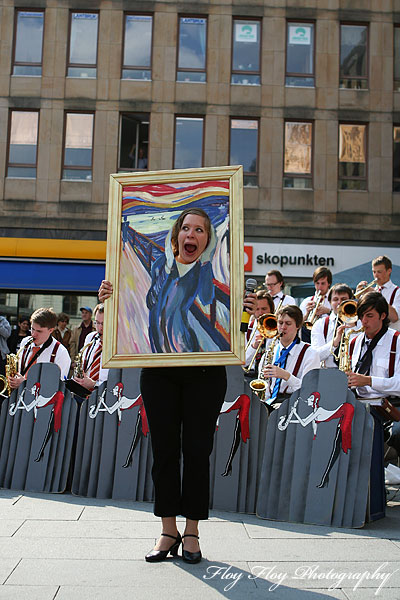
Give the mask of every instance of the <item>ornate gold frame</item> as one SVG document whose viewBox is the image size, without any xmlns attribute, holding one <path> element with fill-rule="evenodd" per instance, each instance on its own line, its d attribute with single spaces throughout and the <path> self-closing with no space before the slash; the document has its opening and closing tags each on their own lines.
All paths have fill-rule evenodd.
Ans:
<svg viewBox="0 0 400 600">
<path fill-rule="evenodd" d="M 243 300 L 244 245 L 243 230 L 243 166 L 229 166 L 223 167 L 133 173 L 122 173 L 110 175 L 106 271 L 106 279 L 113 283 L 113 296 L 105 302 L 105 315 L 103 341 L 103 366 L 119 368 L 130 367 L 187 366 L 242 364 L 244 360 L 244 340 L 240 328 Z M 125 186 L 178 183 L 183 182 L 208 182 L 218 180 L 229 180 L 229 229 L 230 251 L 230 284 L 229 288 L 230 302 L 230 350 L 207 352 L 183 352 L 136 354 L 117 354 L 119 291 L 119 276 L 122 250 L 121 233 L 122 209 L 122 195 Z"/>
</svg>

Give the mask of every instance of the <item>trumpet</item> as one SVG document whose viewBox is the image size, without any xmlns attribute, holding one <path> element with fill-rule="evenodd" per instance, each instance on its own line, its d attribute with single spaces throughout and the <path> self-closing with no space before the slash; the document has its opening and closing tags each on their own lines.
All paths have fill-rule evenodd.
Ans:
<svg viewBox="0 0 400 600">
<path fill-rule="evenodd" d="M 262 338 L 256 350 L 248 367 L 243 370 L 247 373 L 251 370 L 257 355 L 265 339 L 270 339 L 274 337 L 277 333 L 277 317 L 272 313 L 266 313 L 268 314 L 261 315 L 258 319 L 257 326 L 256 330 L 261 334 Z M 247 348 L 249 344 L 245 347 Z"/>
<path fill-rule="evenodd" d="M 249 385 L 252 390 L 257 394 L 261 401 L 264 401 L 266 396 L 267 386 L 270 388 L 271 380 L 267 381 L 262 374 L 259 378 L 252 380 Z M 272 364 L 273 360 L 276 343 L 277 343 L 282 334 L 280 333 L 276 333 L 273 338 L 271 342 L 265 357 L 264 366 Z"/>
<path fill-rule="evenodd" d="M 361 289 L 354 293 L 354 297 L 357 298 L 358 298 L 367 291 L 367 290 L 375 285 L 377 285 L 377 280 L 375 279 Z"/>
<path fill-rule="evenodd" d="M 319 290 L 318 290 L 314 298 L 315 304 L 314 308 L 312 309 L 308 315 L 307 320 L 304 321 L 303 325 L 309 330 L 311 330 L 316 321 L 318 317 L 317 315 L 317 311 L 320 305 L 323 301 L 325 296 L 323 296 Z"/>
<path fill-rule="evenodd" d="M 337 313 L 330 351 L 334 355 L 334 340 L 340 320 L 341 324 L 345 324 L 346 326 L 355 325 L 358 319 L 357 312 L 357 300 L 348 299 L 350 300 L 345 300 L 338 306 Z"/>
</svg>

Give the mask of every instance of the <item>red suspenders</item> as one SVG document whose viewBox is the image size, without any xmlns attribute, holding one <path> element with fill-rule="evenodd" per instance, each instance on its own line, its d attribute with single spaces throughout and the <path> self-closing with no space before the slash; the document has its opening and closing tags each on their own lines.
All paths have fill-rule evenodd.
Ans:
<svg viewBox="0 0 400 600">
<path fill-rule="evenodd" d="M 327 340 L 327 336 L 329 325 L 329 321 L 330 317 L 328 315 L 325 319 L 324 328 L 324 335 L 325 341 Z"/>
<path fill-rule="evenodd" d="M 389 303 L 391 305 L 392 305 L 398 289 L 400 288 L 397 286 L 396 286 L 392 293 Z"/>
</svg>

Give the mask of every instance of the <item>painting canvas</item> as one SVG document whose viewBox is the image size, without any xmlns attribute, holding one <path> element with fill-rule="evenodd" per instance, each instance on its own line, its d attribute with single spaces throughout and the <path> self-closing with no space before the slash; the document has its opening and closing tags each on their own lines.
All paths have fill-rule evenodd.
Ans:
<svg viewBox="0 0 400 600">
<path fill-rule="evenodd" d="M 243 362 L 243 341 L 239 330 L 240 325 L 243 273 L 242 167 L 222 167 L 220 168 L 180 170 L 111 175 L 108 230 L 106 278 L 113 282 L 114 292 L 111 300 L 106 302 L 103 361 L 108 367 L 142 366 L 232 364 Z M 176 260 L 176 232 L 180 231 L 177 220 L 183 211 L 194 209 L 206 212 L 208 243 L 198 259 L 188 264 L 182 264 Z"/>
</svg>

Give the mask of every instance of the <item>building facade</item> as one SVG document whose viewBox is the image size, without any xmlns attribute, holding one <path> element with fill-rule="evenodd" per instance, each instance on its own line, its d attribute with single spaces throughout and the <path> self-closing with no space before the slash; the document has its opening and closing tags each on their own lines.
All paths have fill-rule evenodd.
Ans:
<svg viewBox="0 0 400 600">
<path fill-rule="evenodd" d="M 400 242 L 400 2 L 396 0 L 211 0 L 207 2 L 179 2 L 91 0 L 83 4 L 58 0 L 0 1 L 0 190 L 2 290 L 28 294 L 41 290 L 63 294 L 95 292 L 95 285 L 88 286 L 90 268 L 104 262 L 109 174 L 121 171 L 244 164 L 245 239 L 250 243 L 284 243 L 382 246 L 386 253 Z M 82 279 L 63 288 L 38 283 L 49 274 L 40 265 L 54 263 L 53 276 L 66 281 L 65 265 L 84 265 Z M 38 267 L 37 283 L 22 288 L 23 274 L 13 282 L 17 262 Z"/>
</svg>

